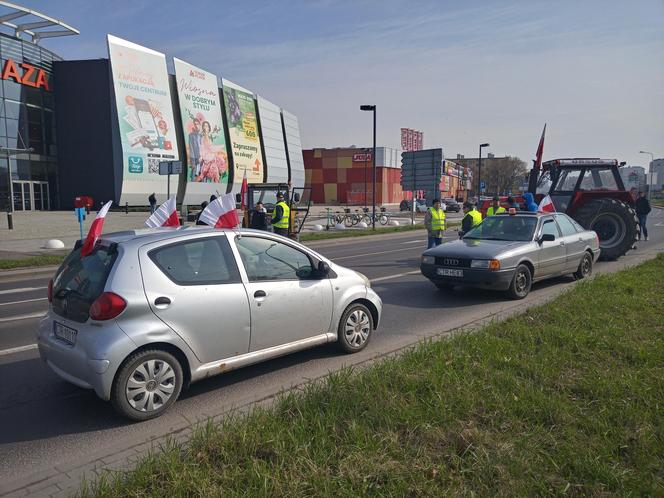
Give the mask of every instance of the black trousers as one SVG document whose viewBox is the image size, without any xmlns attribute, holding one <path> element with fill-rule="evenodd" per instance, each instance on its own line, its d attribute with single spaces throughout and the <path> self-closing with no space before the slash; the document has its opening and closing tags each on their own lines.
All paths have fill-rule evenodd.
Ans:
<svg viewBox="0 0 664 498">
<path fill-rule="evenodd" d="M 281 228 L 273 227 L 274 233 L 287 237 L 288 237 L 289 233 L 287 228 Z"/>
</svg>

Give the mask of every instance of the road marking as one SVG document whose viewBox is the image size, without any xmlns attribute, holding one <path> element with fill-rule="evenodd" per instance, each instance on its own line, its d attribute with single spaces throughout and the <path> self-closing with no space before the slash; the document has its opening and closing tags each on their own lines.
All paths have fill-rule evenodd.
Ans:
<svg viewBox="0 0 664 498">
<path fill-rule="evenodd" d="M 384 251 L 375 252 L 371 253 L 359 254 L 352 255 L 339 257 L 335 258 L 330 258 L 335 262 L 340 260 L 347 259 L 363 257 L 397 252 L 410 250 L 417 249 L 412 247 L 406 247 L 406 248 Z"/>
<path fill-rule="evenodd" d="M 30 299 L 12 302 L 0 303 L 0 306 L 4 306 L 17 304 L 21 304 L 25 303 L 32 302 L 47 300 L 49 298 L 43 297 L 45 298 L 40 298 Z"/>
<path fill-rule="evenodd" d="M 421 243 L 426 242 L 426 239 L 421 239 L 423 240 L 418 240 L 402 242 L 402 244 L 408 244 Z"/>
<path fill-rule="evenodd" d="M 45 287 L 37 287 L 19 288 L 3 290 L 0 290 L 0 295 L 10 294 L 17 293 L 34 291 L 39 290 L 47 289 L 46 285 Z"/>
<path fill-rule="evenodd" d="M 4 318 L 0 318 L 0 323 L 3 322 L 8 322 L 21 320 L 28 319 L 39 318 L 43 317 L 46 313 L 47 312 L 38 312 L 29 314 L 21 315 L 17 315 L 9 317 Z"/>
<path fill-rule="evenodd" d="M 398 274 L 390 275 L 373 279 L 369 280 L 372 284 L 374 283 L 383 281 L 393 279 L 399 278 L 405 276 L 419 274 L 421 270 L 414 270 L 416 271 L 412 271 Z"/>
<path fill-rule="evenodd" d="M 0 350 L 0 356 L 4 356 L 7 355 L 21 352 L 28 351 L 38 348 L 37 344 L 31 344 L 27 345 L 3 350 Z"/>
</svg>

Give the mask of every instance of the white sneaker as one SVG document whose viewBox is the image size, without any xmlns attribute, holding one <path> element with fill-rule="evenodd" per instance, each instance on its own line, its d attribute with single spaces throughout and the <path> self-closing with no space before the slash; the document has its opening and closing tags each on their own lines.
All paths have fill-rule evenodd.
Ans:
<svg viewBox="0 0 664 498">
<path fill-rule="evenodd" d="M 648 241 L 648 235 L 647 237 L 646 235 L 644 240 L 647 241 Z"/>
</svg>

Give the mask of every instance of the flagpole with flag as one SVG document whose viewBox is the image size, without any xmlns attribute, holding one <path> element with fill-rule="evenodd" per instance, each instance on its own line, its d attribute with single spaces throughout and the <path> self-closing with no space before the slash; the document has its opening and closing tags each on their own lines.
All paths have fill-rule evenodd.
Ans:
<svg viewBox="0 0 664 498">
<path fill-rule="evenodd" d="M 233 192 L 219 197 L 209 204 L 200 215 L 199 220 L 210 226 L 217 228 L 236 228 L 241 224 L 237 212 L 235 199 Z"/>
<path fill-rule="evenodd" d="M 101 235 L 105 218 L 113 202 L 114 201 L 108 201 L 99 211 L 90 228 L 81 248 L 81 257 L 84 257 L 91 253 L 97 241 Z"/>
<path fill-rule="evenodd" d="M 536 159 L 533 166 L 529 180 L 528 191 L 535 195 L 536 191 L 539 174 L 541 170 L 542 160 L 543 156 L 544 144 L 546 128 L 546 123 L 545 123 L 540 140 L 538 146 L 536 154 Z"/>
<path fill-rule="evenodd" d="M 180 223 L 176 207 L 176 201 L 175 196 L 172 196 L 167 200 L 146 220 L 145 224 L 149 227 L 153 228 L 160 227 L 179 227 Z"/>
</svg>

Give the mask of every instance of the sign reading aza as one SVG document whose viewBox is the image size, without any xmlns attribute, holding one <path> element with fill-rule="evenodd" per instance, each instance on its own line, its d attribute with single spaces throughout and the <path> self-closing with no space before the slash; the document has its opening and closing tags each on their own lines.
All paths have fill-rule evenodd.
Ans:
<svg viewBox="0 0 664 498">
<path fill-rule="evenodd" d="M 37 88 L 43 88 L 47 91 L 50 91 L 47 73 L 42 69 L 27 63 L 17 63 L 11 59 L 7 59 L 2 70 L 1 78 L 5 80 L 13 79 L 15 81 L 20 84 Z"/>
</svg>

